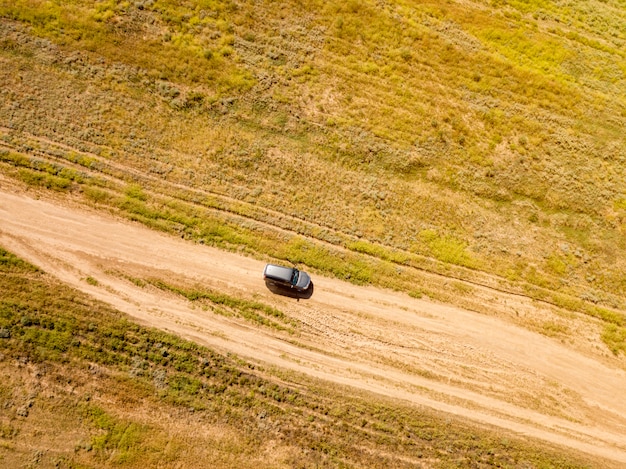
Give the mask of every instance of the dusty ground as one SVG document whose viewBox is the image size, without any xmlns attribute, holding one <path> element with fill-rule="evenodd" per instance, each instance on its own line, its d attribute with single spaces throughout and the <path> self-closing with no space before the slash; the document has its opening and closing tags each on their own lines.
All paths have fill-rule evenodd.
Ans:
<svg viewBox="0 0 626 469">
<path fill-rule="evenodd" d="M 218 350 L 231 352 L 246 358 L 463 416 L 626 464 L 626 374 L 622 360 L 610 356 L 598 346 L 597 331 L 592 324 L 572 317 L 572 340 L 566 341 L 534 333 L 497 314 L 498 308 L 512 308 L 541 316 L 540 306 L 527 299 L 491 291 L 488 296 L 495 315 L 487 316 L 381 289 L 358 286 L 313 274 L 314 292 L 311 298 L 299 300 L 271 293 L 262 282 L 263 262 L 150 231 L 146 228 L 84 209 L 33 198 L 33 193 L 20 192 L 0 177 L 0 245 L 75 287 L 120 309 L 143 323 L 174 332 Z M 299 323 L 295 334 L 255 326 L 237 318 L 229 318 L 205 311 L 180 298 L 153 288 L 142 288 L 125 279 L 124 275 L 138 278 L 154 276 L 173 277 L 272 305 Z"/>
</svg>

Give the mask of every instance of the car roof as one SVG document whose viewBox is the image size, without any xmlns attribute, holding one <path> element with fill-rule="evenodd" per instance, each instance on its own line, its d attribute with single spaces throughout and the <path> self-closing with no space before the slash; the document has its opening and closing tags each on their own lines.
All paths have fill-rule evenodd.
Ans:
<svg viewBox="0 0 626 469">
<path fill-rule="evenodd" d="M 264 274 L 269 277 L 280 279 L 288 282 L 291 281 L 292 276 L 295 269 L 290 267 L 280 266 L 272 264 L 267 264 L 265 268 Z"/>
</svg>

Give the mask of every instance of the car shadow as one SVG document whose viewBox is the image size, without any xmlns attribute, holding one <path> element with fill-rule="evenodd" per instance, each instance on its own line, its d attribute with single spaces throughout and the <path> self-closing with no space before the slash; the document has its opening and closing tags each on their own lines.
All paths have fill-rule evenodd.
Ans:
<svg viewBox="0 0 626 469">
<path fill-rule="evenodd" d="M 279 295 L 297 299 L 309 299 L 313 295 L 314 287 L 313 282 L 311 282 L 309 287 L 307 290 L 300 292 L 294 289 L 285 287 L 281 287 L 274 284 L 266 283 L 267 288 L 273 293 Z"/>
</svg>

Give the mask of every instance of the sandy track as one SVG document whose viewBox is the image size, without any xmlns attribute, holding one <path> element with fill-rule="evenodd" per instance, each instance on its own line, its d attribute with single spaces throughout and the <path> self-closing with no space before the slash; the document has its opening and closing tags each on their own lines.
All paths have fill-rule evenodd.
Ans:
<svg viewBox="0 0 626 469">
<path fill-rule="evenodd" d="M 143 227 L 102 214 L 32 198 L 26 193 L 17 194 L 0 178 L 0 245 L 71 285 L 127 313 L 143 323 L 165 329 L 217 349 L 336 382 L 459 415 L 626 464 L 626 373 L 616 365 L 499 319 L 371 287 L 358 287 L 338 280 L 314 276 L 315 292 L 310 299 L 297 300 L 272 294 L 261 281 L 263 262 L 150 231 Z M 151 288 L 141 288 L 120 276 L 173 276 L 272 305 L 298 322 L 296 335 L 255 326 L 240 319 L 223 317 L 201 309 L 173 295 Z M 85 277 L 97 279 L 98 285 L 87 284 Z M 534 307 L 529 300 L 523 307 Z"/>
</svg>

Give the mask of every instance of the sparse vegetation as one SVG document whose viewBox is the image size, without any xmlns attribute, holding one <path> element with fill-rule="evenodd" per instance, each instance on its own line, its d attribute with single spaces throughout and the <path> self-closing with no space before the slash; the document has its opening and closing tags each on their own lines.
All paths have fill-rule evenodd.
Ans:
<svg viewBox="0 0 626 469">
<path fill-rule="evenodd" d="M 198 302 L 209 307 L 215 312 L 219 314 L 237 314 L 248 320 L 261 325 L 291 332 L 298 325 L 282 312 L 274 308 L 259 302 L 247 300 L 208 290 L 199 286 L 191 287 L 181 287 L 172 285 L 160 279 L 151 278 L 145 280 L 133 279 L 133 283 L 140 285 L 149 284 L 161 289 L 175 293 L 184 297 L 193 302 Z"/>
</svg>

